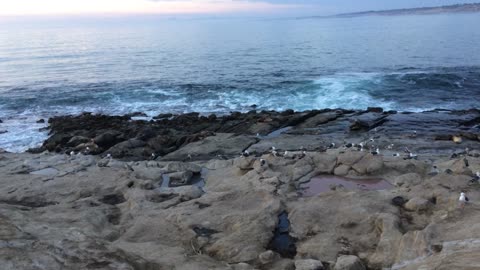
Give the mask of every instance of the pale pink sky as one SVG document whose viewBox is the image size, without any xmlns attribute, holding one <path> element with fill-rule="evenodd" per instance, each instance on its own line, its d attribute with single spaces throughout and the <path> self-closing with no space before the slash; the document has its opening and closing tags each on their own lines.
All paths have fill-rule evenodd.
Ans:
<svg viewBox="0 0 480 270">
<path fill-rule="evenodd" d="M 115 14 L 122 13 L 153 13 L 168 14 L 191 13 L 217 13 L 250 11 L 267 12 L 272 12 L 285 10 L 294 7 L 294 5 L 281 5 L 262 2 L 256 2 L 232 0 L 172 0 L 168 1 L 138 0 L 0 0 L 0 16 L 4 15 L 42 15 L 65 14 L 86 14 L 111 13 Z"/>
</svg>

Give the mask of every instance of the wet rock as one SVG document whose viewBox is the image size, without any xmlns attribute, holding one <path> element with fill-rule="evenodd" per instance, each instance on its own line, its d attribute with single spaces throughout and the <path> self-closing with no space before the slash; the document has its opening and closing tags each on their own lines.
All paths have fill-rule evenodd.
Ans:
<svg viewBox="0 0 480 270">
<path fill-rule="evenodd" d="M 81 144 L 87 143 L 90 142 L 90 139 L 86 137 L 80 136 L 75 136 L 73 137 L 65 144 L 69 147 L 75 147 Z"/>
<path fill-rule="evenodd" d="M 37 123 L 45 123 L 45 119 L 40 119 L 35 122 Z"/>
<path fill-rule="evenodd" d="M 130 139 L 130 140 L 122 142 L 110 148 L 110 149 L 106 151 L 111 154 L 113 158 L 126 158 L 145 157 L 143 158 L 150 156 L 150 154 L 144 151 L 146 150 L 141 147 L 146 146 L 146 142 L 136 139 Z"/>
<path fill-rule="evenodd" d="M 190 156 L 192 160 L 203 160 L 221 157 L 232 157 L 240 155 L 244 150 L 257 141 L 256 138 L 248 136 L 236 136 L 233 134 L 225 134 L 219 133 L 215 136 L 207 137 L 201 141 L 188 144 L 178 150 L 163 157 L 162 160 L 187 160 Z"/>
<path fill-rule="evenodd" d="M 364 270 L 366 269 L 362 262 L 361 261 L 357 256 L 349 255 L 343 255 L 345 256 L 340 256 L 336 261 L 334 270 Z"/>
<path fill-rule="evenodd" d="M 107 131 L 95 137 L 93 140 L 97 145 L 105 149 L 107 149 L 122 141 L 122 138 L 120 138 L 121 134 L 120 132 L 114 131 Z"/>
<path fill-rule="evenodd" d="M 324 267 L 321 261 L 316 260 L 312 259 L 303 259 L 299 260 L 295 260 L 294 265 L 295 263 L 295 269 L 298 270 L 323 270 L 324 268 Z"/>
</svg>

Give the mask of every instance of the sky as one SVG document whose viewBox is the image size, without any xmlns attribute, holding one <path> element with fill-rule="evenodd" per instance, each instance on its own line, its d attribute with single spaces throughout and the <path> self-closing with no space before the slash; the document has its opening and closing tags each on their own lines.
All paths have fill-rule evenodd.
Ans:
<svg viewBox="0 0 480 270">
<path fill-rule="evenodd" d="M 104 14 L 222 14 L 268 14 L 291 15 L 328 15 L 347 12 L 370 10 L 374 10 L 444 5 L 480 2 L 480 0 L 469 1 L 465 0 L 458 1 L 452 0 L 0 0 L 0 16 L 39 15 Z"/>
</svg>

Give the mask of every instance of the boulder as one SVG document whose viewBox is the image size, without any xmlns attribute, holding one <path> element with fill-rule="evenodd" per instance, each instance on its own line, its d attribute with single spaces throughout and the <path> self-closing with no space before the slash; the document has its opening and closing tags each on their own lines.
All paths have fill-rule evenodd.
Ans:
<svg viewBox="0 0 480 270">
<path fill-rule="evenodd" d="M 421 212 L 429 210 L 433 205 L 431 202 L 425 199 L 416 197 L 409 200 L 409 201 L 405 203 L 404 208 L 410 211 Z"/>
<path fill-rule="evenodd" d="M 361 261 L 357 256 L 349 255 L 343 255 L 338 258 L 335 264 L 335 266 L 334 270 L 364 270 L 366 269 L 362 262 Z"/>
<path fill-rule="evenodd" d="M 278 258 L 278 254 L 272 251 L 272 250 L 268 250 L 260 254 L 259 255 L 259 261 L 263 264 L 267 264 L 272 262 Z"/>
<path fill-rule="evenodd" d="M 121 134 L 121 133 L 116 131 L 107 131 L 97 136 L 93 139 L 96 144 L 101 147 L 107 149 L 113 146 L 121 141 L 122 140 L 118 138 Z"/>
<path fill-rule="evenodd" d="M 150 154 L 145 152 L 145 150 L 143 147 L 147 144 L 144 141 L 136 139 L 131 139 L 117 144 L 110 148 L 107 152 L 111 154 L 113 158 L 124 158 L 143 159 L 148 156 L 150 156 Z"/>
<path fill-rule="evenodd" d="M 395 186 L 402 187 L 408 187 L 406 188 L 420 184 L 422 181 L 422 177 L 417 173 L 408 173 L 396 177 L 394 178 L 393 183 Z"/>
<path fill-rule="evenodd" d="M 356 171 L 358 174 L 363 175 L 370 175 L 378 173 L 382 170 L 383 166 L 383 161 L 381 157 L 376 156 L 369 154 L 365 156 L 359 161 L 352 166 L 352 169 Z"/>
<path fill-rule="evenodd" d="M 298 270 L 323 270 L 324 268 L 324 267 L 321 261 L 312 259 L 298 259 L 300 260 L 295 260 L 294 265 L 295 263 L 295 269 Z"/>
<path fill-rule="evenodd" d="M 344 176 L 348 175 L 349 172 L 351 167 L 347 165 L 342 164 L 342 165 L 337 166 L 334 171 L 334 174 L 338 176 Z"/>
</svg>

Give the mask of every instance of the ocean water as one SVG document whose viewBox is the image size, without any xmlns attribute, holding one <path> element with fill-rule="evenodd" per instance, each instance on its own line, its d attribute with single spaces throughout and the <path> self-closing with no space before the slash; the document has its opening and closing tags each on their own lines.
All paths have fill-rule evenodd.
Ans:
<svg viewBox="0 0 480 270">
<path fill-rule="evenodd" d="M 367 17 L 340 19 L 273 19 L 269 18 L 229 19 L 156 18 L 149 17 L 0 20 L 0 120 L 0 131 L 9 131 L 0 135 L 0 147 L 12 151 L 21 151 L 37 145 L 48 135 L 38 130 L 46 124 L 36 124 L 37 120 L 55 115 L 76 114 L 85 111 L 118 114 L 141 111 L 151 116 L 165 112 L 228 113 L 232 111 L 248 111 L 254 103 L 261 109 L 283 110 L 288 109 L 303 110 L 329 108 L 344 108 L 361 109 L 371 106 L 403 111 L 419 111 L 437 108 L 462 109 L 477 107 L 480 99 L 480 14 L 385 17 Z"/>
</svg>

